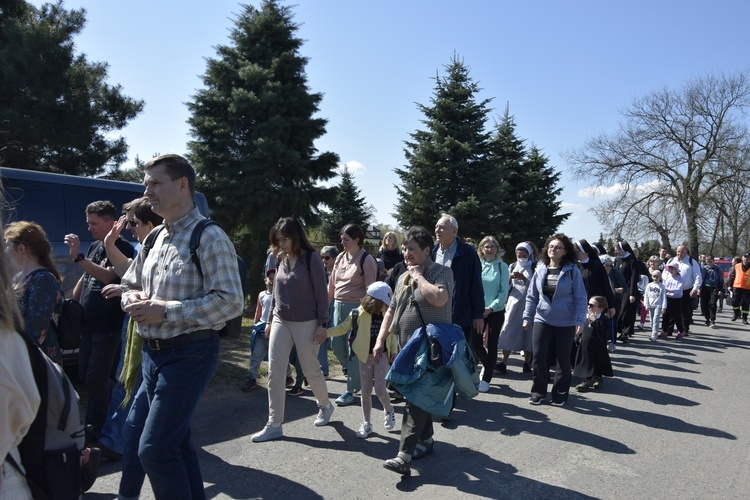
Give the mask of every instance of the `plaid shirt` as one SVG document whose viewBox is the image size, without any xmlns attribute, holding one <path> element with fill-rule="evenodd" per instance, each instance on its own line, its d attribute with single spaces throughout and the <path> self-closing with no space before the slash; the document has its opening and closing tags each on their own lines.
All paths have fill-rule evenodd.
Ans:
<svg viewBox="0 0 750 500">
<path fill-rule="evenodd" d="M 138 325 L 139 334 L 145 338 L 165 339 L 202 329 L 220 330 L 227 321 L 242 314 L 244 306 L 235 249 L 224 231 L 214 224 L 205 228 L 197 251 L 203 273 L 202 277 L 190 257 L 189 243 L 193 228 L 202 217 L 196 207 L 186 216 L 172 224 L 165 224 L 165 229 L 159 233 L 147 257 L 140 252 L 122 279 L 123 294 L 122 305 L 128 304 L 131 296 L 142 289 L 150 299 L 166 300 L 166 321 L 156 324 Z"/>
</svg>

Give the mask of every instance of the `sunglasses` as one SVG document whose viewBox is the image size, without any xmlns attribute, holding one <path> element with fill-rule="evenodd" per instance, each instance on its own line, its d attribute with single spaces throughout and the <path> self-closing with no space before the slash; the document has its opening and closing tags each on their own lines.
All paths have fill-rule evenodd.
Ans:
<svg viewBox="0 0 750 500">
<path fill-rule="evenodd" d="M 139 224 L 139 222 L 135 220 L 128 220 L 127 223 L 132 227 L 137 227 Z"/>
<path fill-rule="evenodd" d="M 327 261 L 331 259 L 331 256 L 329 256 L 325 255 L 327 256 L 322 256 L 322 259 Z"/>
<path fill-rule="evenodd" d="M 600 306 L 596 304 L 588 303 L 588 308 L 596 308 L 600 307 Z"/>
</svg>

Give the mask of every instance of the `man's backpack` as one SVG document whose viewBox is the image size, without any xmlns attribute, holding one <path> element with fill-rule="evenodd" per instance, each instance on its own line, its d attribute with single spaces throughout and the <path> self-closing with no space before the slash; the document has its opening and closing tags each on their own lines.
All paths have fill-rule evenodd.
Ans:
<svg viewBox="0 0 750 500">
<path fill-rule="evenodd" d="M 208 219 L 201 219 L 194 228 L 189 241 L 189 248 L 192 261 L 196 267 L 199 274 L 203 277 L 202 267 L 200 261 L 197 251 L 199 247 L 203 230 L 210 225 L 216 225 L 221 227 L 218 222 Z M 237 336 L 240 330 L 242 315 L 227 321 L 224 327 L 218 332 L 220 336 Z M 141 250 L 145 259 L 150 251 L 153 247 L 157 236 L 166 227 L 162 224 L 150 233 L 144 241 Z M 243 297 L 246 295 L 246 266 L 243 259 L 237 255 L 237 259 Z"/>
<path fill-rule="evenodd" d="M 32 369 L 41 400 L 37 415 L 28 432 L 18 447 L 26 479 L 34 499 L 66 500 L 79 498 L 82 493 L 81 470 L 81 451 L 84 445 L 85 434 L 84 425 L 78 394 L 60 366 L 51 361 L 27 334 L 20 333 L 26 342 Z"/>
<path fill-rule="evenodd" d="M 53 326 L 57 333 L 60 348 L 67 350 L 80 348 L 81 336 L 87 322 L 87 317 L 83 307 L 78 301 L 72 299 L 64 299 L 61 312 L 56 321 L 53 317 Z"/>
</svg>

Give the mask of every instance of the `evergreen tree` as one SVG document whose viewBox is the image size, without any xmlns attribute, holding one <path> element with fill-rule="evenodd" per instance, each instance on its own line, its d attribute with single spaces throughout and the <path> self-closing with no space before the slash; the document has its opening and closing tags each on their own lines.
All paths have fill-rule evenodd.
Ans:
<svg viewBox="0 0 750 500">
<path fill-rule="evenodd" d="M 523 140 L 517 137 L 514 117 L 510 115 L 507 103 L 504 114 L 500 122 L 496 126 L 494 135 L 490 143 L 492 158 L 498 168 L 499 174 L 497 178 L 498 190 L 501 194 L 498 199 L 501 217 L 498 222 L 497 229 L 495 234 L 501 247 L 507 250 L 514 248 L 519 242 L 529 240 L 527 236 L 530 223 L 526 222 L 530 209 L 530 200 L 525 195 L 528 180 L 524 168 L 524 164 L 527 152 Z M 538 234 L 529 241 L 538 242 Z M 513 258 L 512 253 L 508 258 Z"/>
<path fill-rule="evenodd" d="M 47 171 L 78 175 L 95 175 L 103 173 L 105 165 L 119 165 L 127 159 L 127 145 L 123 137 L 112 138 L 113 132 L 121 129 L 143 109 L 143 102 L 124 97 L 121 87 L 106 84 L 107 63 L 88 62 L 85 55 L 75 53 L 74 36 L 81 32 L 85 23 L 85 10 L 64 10 L 62 1 L 37 8 L 21 0 L 7 0 L 0 7 L 0 151 L 7 167 Z"/>
<path fill-rule="evenodd" d="M 517 241 L 528 240 L 534 241 L 541 248 L 547 237 L 555 233 L 559 227 L 570 215 L 569 213 L 560 214 L 561 202 L 559 198 L 563 188 L 558 187 L 561 174 L 548 164 L 549 159 L 541 153 L 537 146 L 532 146 L 524 162 L 525 183 L 526 189 L 521 195 L 528 203 L 528 210 L 518 225 L 519 229 L 516 235 Z"/>
<path fill-rule="evenodd" d="M 339 241 L 341 229 L 347 224 L 351 223 L 359 225 L 364 231 L 369 221 L 370 217 L 364 197 L 361 196 L 361 192 L 354 182 L 354 178 L 351 172 L 347 167 L 343 167 L 341 171 L 341 180 L 336 190 L 335 196 L 333 200 L 329 205 L 329 211 L 325 213 L 323 217 L 324 221 L 323 225 L 326 238 L 330 242 L 335 242 Z"/>
<path fill-rule="evenodd" d="M 188 106 L 191 112 L 189 122 L 194 140 L 188 144 L 190 158 L 197 170 L 199 187 L 209 200 L 213 215 L 239 244 L 241 253 L 251 270 L 259 270 L 265 258 L 269 229 L 280 216 L 297 216 L 309 224 L 318 222 L 320 204 L 332 200 L 334 188 L 321 187 L 319 182 L 333 178 L 339 157 L 331 152 L 318 154 L 313 142 L 325 133 L 326 119 L 314 118 L 323 95 L 309 91 L 305 72 L 306 59 L 299 54 L 303 41 L 295 35 L 298 29 L 289 7 L 281 7 L 276 0 L 265 0 L 259 8 L 244 5 L 230 34 L 231 45 L 217 46 L 217 57 L 209 59 L 203 79 L 205 88 L 198 91 Z"/>
<path fill-rule="evenodd" d="M 489 99 L 477 101 L 478 85 L 470 79 L 468 67 L 455 55 L 446 67 L 446 77 L 436 76 L 434 93 L 430 106 L 417 104 L 426 118 L 422 121 L 426 129 L 410 133 L 411 141 L 406 141 L 405 154 L 408 164 L 403 168 L 394 169 L 401 179 L 401 186 L 396 186 L 400 201 L 396 208 L 395 217 L 403 228 L 416 224 L 432 228 L 442 212 L 449 213 L 458 219 L 461 236 L 477 238 L 494 233 L 499 217 L 496 169 L 489 157 L 489 134 L 485 132 L 485 124 L 489 110 Z"/>
</svg>

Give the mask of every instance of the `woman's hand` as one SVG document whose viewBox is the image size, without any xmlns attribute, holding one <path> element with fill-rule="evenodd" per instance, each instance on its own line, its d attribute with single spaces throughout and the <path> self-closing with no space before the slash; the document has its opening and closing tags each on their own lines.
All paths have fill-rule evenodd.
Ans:
<svg viewBox="0 0 750 500">
<path fill-rule="evenodd" d="M 484 311 L 484 318 L 487 318 L 493 311 L 491 307 L 486 307 Z"/>
<path fill-rule="evenodd" d="M 271 328 L 271 322 L 267 322 L 266 327 L 264 331 L 264 335 L 266 339 L 268 339 L 270 338 Z"/>
<path fill-rule="evenodd" d="M 531 326 L 529 322 L 527 321 L 523 321 L 523 328 L 524 330 L 528 330 Z"/>
<path fill-rule="evenodd" d="M 115 244 L 115 242 L 120 235 L 122 231 L 127 225 L 127 215 L 122 215 L 114 224 L 110 230 L 104 238 L 104 243 L 105 247 L 113 247 Z"/>
</svg>

